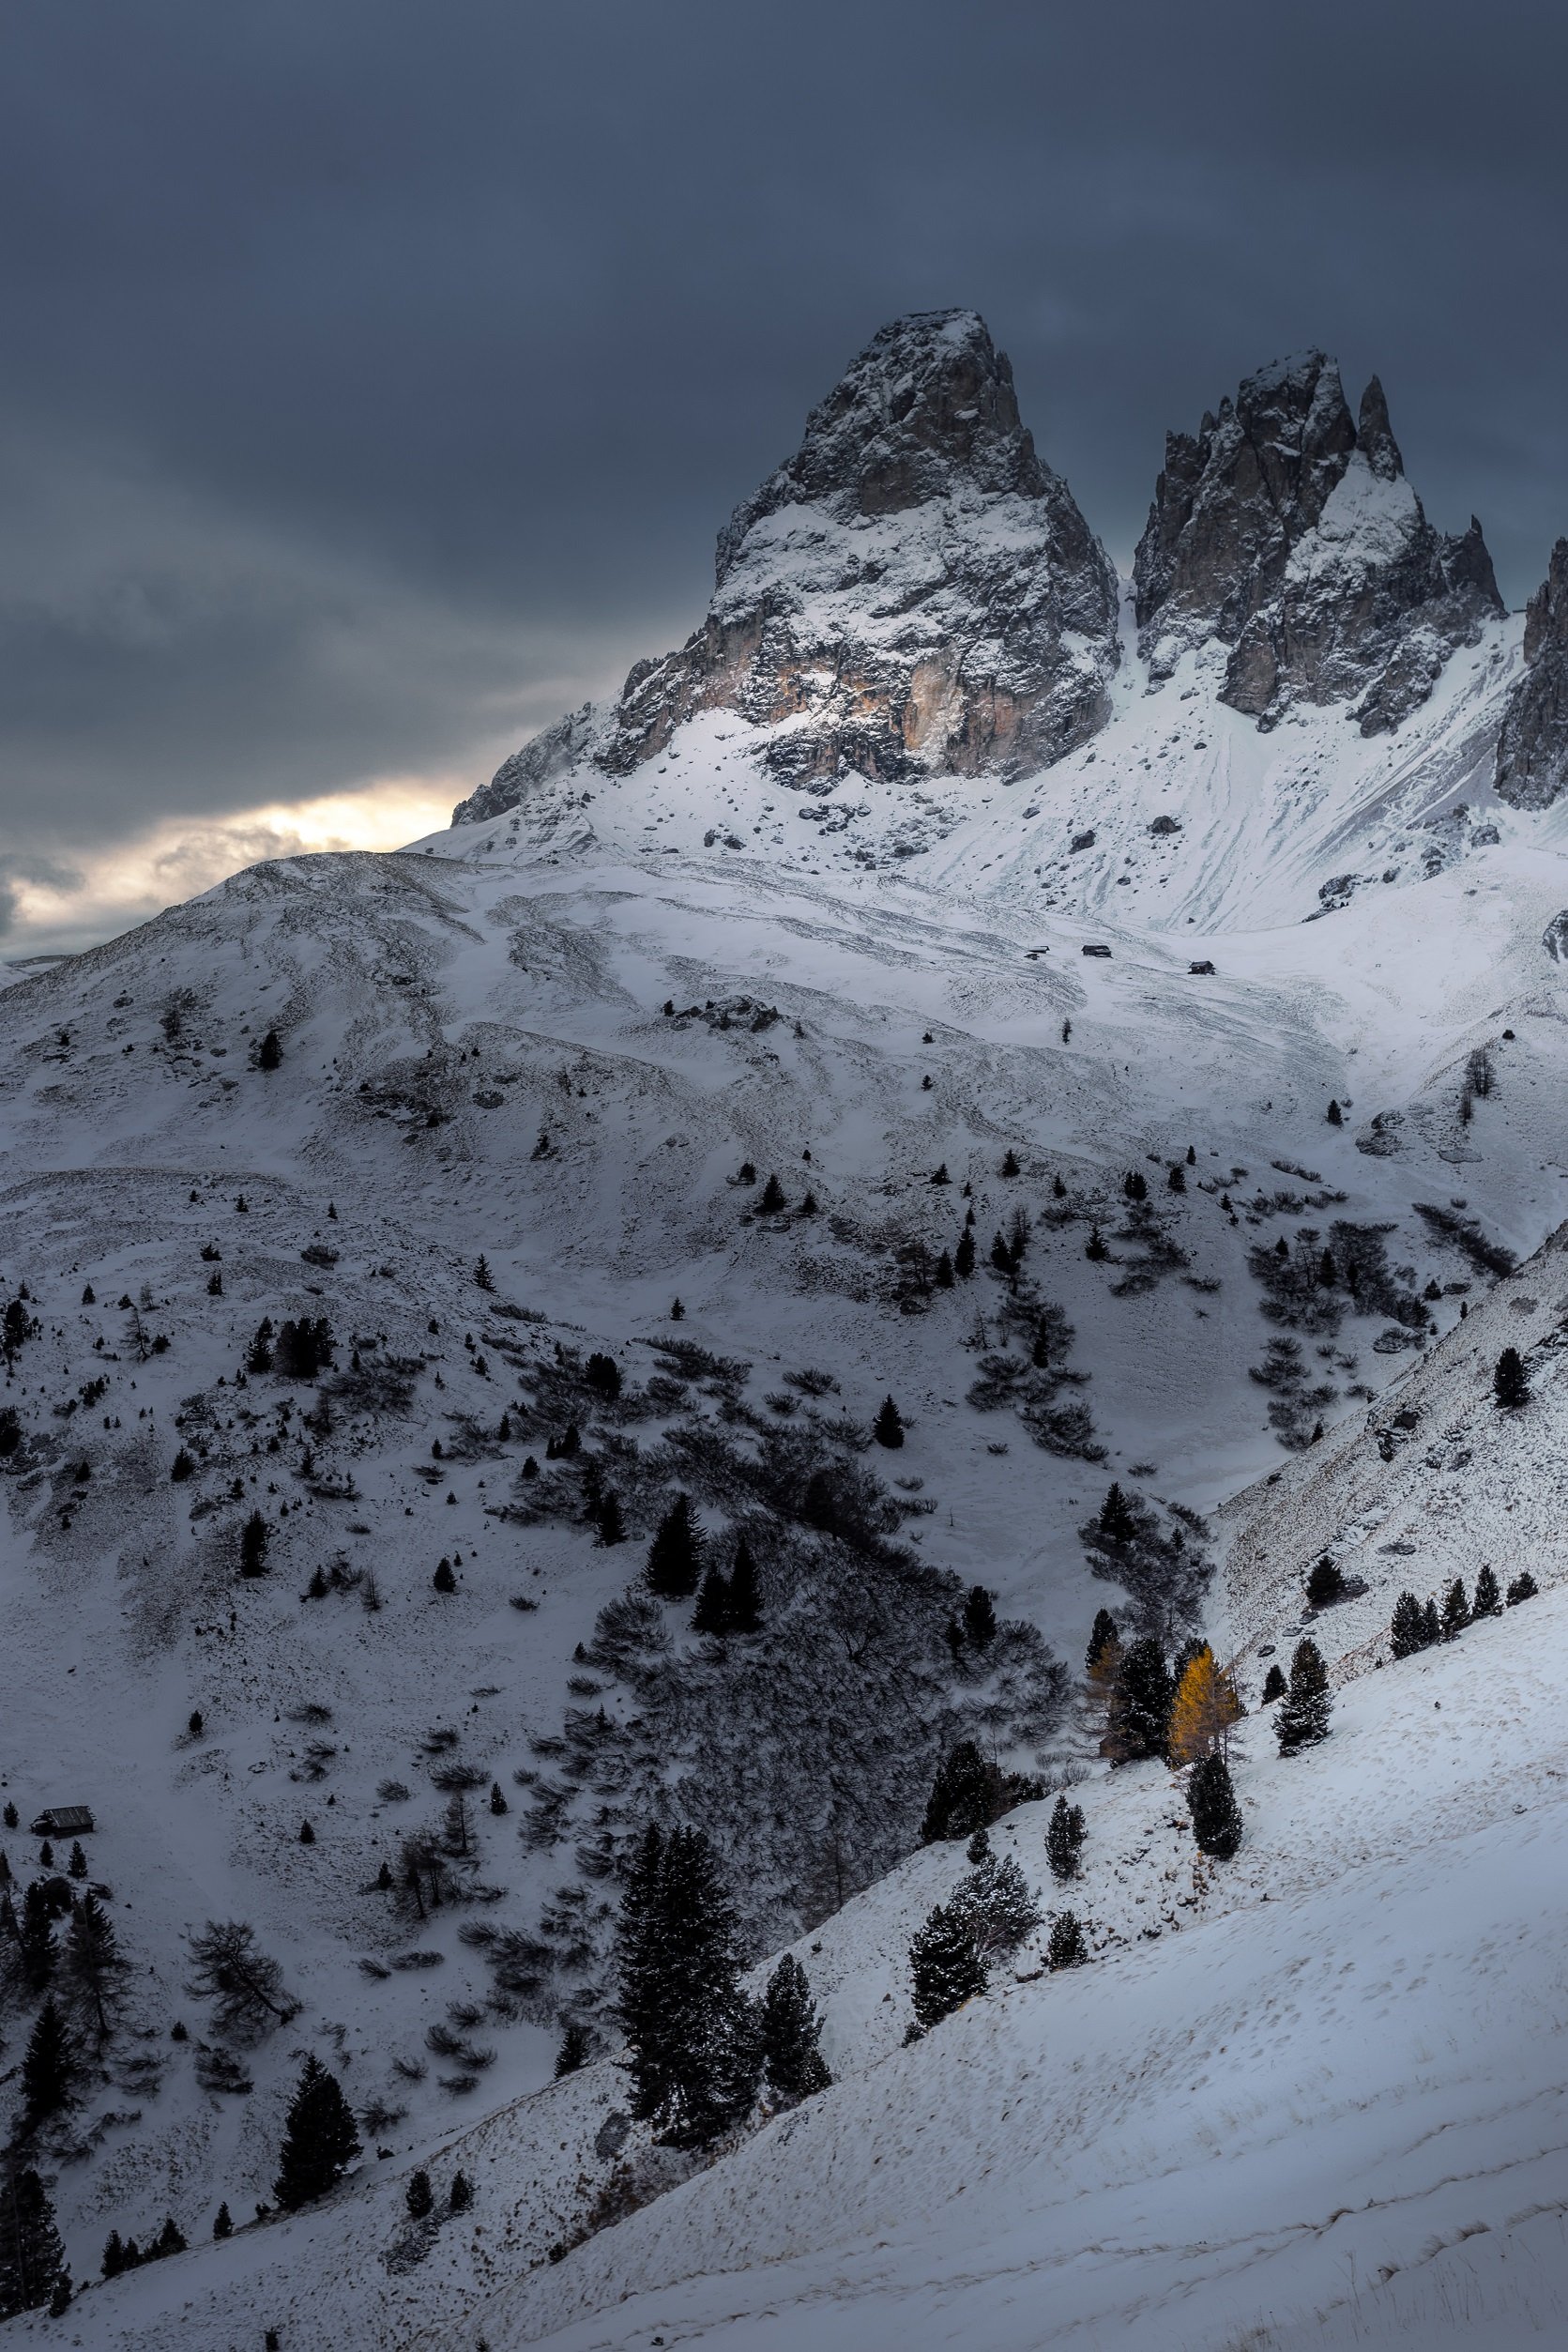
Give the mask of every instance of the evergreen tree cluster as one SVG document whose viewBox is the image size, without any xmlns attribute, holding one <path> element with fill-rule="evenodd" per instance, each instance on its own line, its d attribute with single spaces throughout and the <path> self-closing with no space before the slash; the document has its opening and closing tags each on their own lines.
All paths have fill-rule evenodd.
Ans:
<svg viewBox="0 0 1568 2352">
<path fill-rule="evenodd" d="M 1213 1562 L 1203 1547 L 1204 1525 L 1196 1516 L 1179 1507 L 1167 1510 L 1165 1524 L 1143 1498 L 1113 1482 L 1096 1517 L 1080 1527 L 1079 1536 L 1094 1577 L 1120 1584 L 1127 1593 L 1134 1630 L 1144 1638 L 1168 1643 L 1195 1620 L 1213 1575 Z"/>
<path fill-rule="evenodd" d="M 189 2241 L 172 2216 L 167 2217 L 160 2233 L 144 2247 L 132 2237 L 123 2240 L 117 2229 L 112 2230 L 103 2249 L 100 2268 L 102 2278 L 108 2279 L 188 2249 Z M 215 2222 L 214 2237 L 231 2235 L 230 2223 L 221 2231 Z M 227 2208 L 226 2204 L 220 2208 L 220 2219 L 227 2219 Z"/>
<path fill-rule="evenodd" d="M 1036 1799 L 1044 1793 L 1037 1779 L 1006 1771 L 982 1753 L 974 1739 L 963 1739 L 946 1754 L 937 1767 L 921 1830 L 921 1844 L 968 1838 L 979 1829 L 987 1828 L 1017 1805 Z"/>
<path fill-rule="evenodd" d="M 1426 1648 L 1456 1639 L 1469 1623 L 1500 1613 L 1504 1604 L 1496 1572 L 1486 1563 L 1478 1574 L 1473 1596 L 1467 1596 L 1463 1579 L 1454 1578 L 1440 1601 L 1430 1596 L 1423 1602 L 1408 1590 L 1402 1592 L 1394 1604 L 1390 1627 L 1392 1655 L 1398 1660 Z M 1538 1587 L 1528 1570 L 1509 1581 L 1505 1605 L 1513 1607 L 1535 1595 Z"/>
</svg>

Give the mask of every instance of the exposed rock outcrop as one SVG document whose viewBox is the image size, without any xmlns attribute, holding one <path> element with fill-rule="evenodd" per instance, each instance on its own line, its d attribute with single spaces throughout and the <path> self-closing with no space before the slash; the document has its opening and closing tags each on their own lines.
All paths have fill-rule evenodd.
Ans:
<svg viewBox="0 0 1568 2352">
<path fill-rule="evenodd" d="M 1478 522 L 1458 538 L 1436 531 L 1408 481 L 1376 377 L 1352 419 L 1334 362 L 1316 350 L 1256 373 L 1192 435 L 1173 433 L 1134 568 L 1140 645 L 1156 676 L 1168 675 L 1187 648 L 1215 639 L 1230 649 L 1221 698 L 1269 725 L 1295 702 L 1349 701 L 1364 734 L 1392 729 L 1426 697 L 1450 655 L 1503 611 Z"/>
<path fill-rule="evenodd" d="M 1517 808 L 1538 810 L 1549 806 L 1568 786 L 1568 539 L 1559 539 L 1552 552 L 1547 577 L 1528 604 L 1524 643 L 1525 671 L 1509 700 L 1499 741 L 1495 784 L 1499 797 Z"/>
<path fill-rule="evenodd" d="M 703 710 L 723 708 L 767 731 L 759 746 L 781 780 L 809 787 L 849 769 L 878 777 L 1040 769 L 1092 734 L 1106 715 L 1105 684 L 1119 659 L 1116 574 L 1064 483 L 1040 458 L 1019 415 L 1010 365 L 975 313 L 960 310 L 917 314 L 884 327 L 809 419 L 800 450 L 738 509 L 718 539 L 716 592 L 701 628 L 675 653 L 635 665 L 612 710 L 578 716 L 524 749 L 453 819 L 496 815 L 538 779 L 588 752 L 607 772 L 627 772 L 662 751 L 679 724 Z"/>
</svg>

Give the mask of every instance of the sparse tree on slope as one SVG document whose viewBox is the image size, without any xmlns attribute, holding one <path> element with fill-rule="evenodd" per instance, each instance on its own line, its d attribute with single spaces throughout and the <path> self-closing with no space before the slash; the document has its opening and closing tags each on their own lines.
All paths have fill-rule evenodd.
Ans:
<svg viewBox="0 0 1568 2352">
<path fill-rule="evenodd" d="M 56 2227 L 52 2205 L 36 2170 L 26 2168 L 10 2174 L 0 2187 L 0 2321 L 24 2311 L 57 2307 L 63 2311 L 69 2299 L 69 2282 L 63 2247 Z"/>
<path fill-rule="evenodd" d="M 917 2022 L 927 2030 L 986 1989 L 989 1975 L 975 1944 L 972 1920 L 961 1905 L 935 1906 L 910 1946 L 912 2005 Z"/>
<path fill-rule="evenodd" d="M 829 2086 L 832 2079 L 818 2048 L 821 2027 L 804 1969 L 787 1953 L 780 1962 L 768 1982 L 761 2009 L 761 2041 L 765 2074 L 769 2088 L 778 2099 L 796 2102 Z"/>
<path fill-rule="evenodd" d="M 1316 1643 L 1308 1638 L 1299 1643 L 1293 1657 L 1288 1688 L 1275 1717 L 1275 1729 L 1281 1754 L 1287 1756 L 1328 1736 L 1332 1706 L 1332 1695 L 1325 1663 Z"/>
<path fill-rule="evenodd" d="M 272 2187 L 278 2203 L 290 2211 L 319 2198 L 336 2185 L 361 2146 L 353 2114 L 336 2078 L 313 2054 L 306 2060 L 289 2112 L 278 2175 Z"/>
<path fill-rule="evenodd" d="M 1047 1863 L 1055 1877 L 1064 1882 L 1076 1876 L 1081 1866 L 1080 1856 L 1086 1834 L 1085 1817 L 1081 1807 L 1072 1804 L 1063 1794 L 1058 1796 L 1047 1827 L 1045 1844 Z"/>
<path fill-rule="evenodd" d="M 1228 1859 L 1237 1852 L 1242 1840 L 1243 1821 L 1234 1793 L 1227 1764 L 1222 1754 L 1213 1751 L 1195 1764 L 1187 1780 L 1187 1800 L 1196 1843 L 1204 1853 L 1216 1858 Z"/>
<path fill-rule="evenodd" d="M 1519 1351 L 1511 1345 L 1502 1350 L 1495 1367 L 1493 1384 L 1496 1400 L 1499 1407 L 1515 1411 L 1530 1402 L 1531 1393 L 1528 1373 Z"/>
<path fill-rule="evenodd" d="M 1226 1749 L 1229 1731 L 1242 1712 L 1231 1672 L 1218 1666 L 1206 1643 L 1185 1666 L 1174 1696 L 1167 1750 L 1173 1767 L 1180 1768 Z"/>
</svg>

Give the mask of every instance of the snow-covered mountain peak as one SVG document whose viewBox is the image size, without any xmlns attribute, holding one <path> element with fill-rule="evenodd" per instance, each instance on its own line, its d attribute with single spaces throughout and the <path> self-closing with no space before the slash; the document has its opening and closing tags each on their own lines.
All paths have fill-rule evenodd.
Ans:
<svg viewBox="0 0 1568 2352">
<path fill-rule="evenodd" d="M 1479 523 L 1458 537 L 1435 531 L 1407 481 L 1380 383 L 1373 377 L 1353 419 L 1333 360 L 1316 349 L 1256 372 L 1192 435 L 1173 433 L 1134 568 L 1140 647 L 1155 677 L 1170 676 L 1184 650 L 1214 641 L 1230 648 L 1221 698 L 1268 726 L 1297 704 L 1350 702 L 1364 734 L 1392 730 L 1426 698 L 1451 654 L 1503 612 Z"/>
<path fill-rule="evenodd" d="M 716 592 L 702 626 L 677 652 L 635 665 L 612 709 L 582 713 L 527 745 L 453 819 L 494 819 L 540 784 L 579 761 L 625 776 L 664 752 L 678 726 L 705 710 L 733 712 L 752 726 L 769 772 L 784 783 L 826 791 L 846 770 L 874 780 L 1046 767 L 1101 725 L 1119 649 L 1116 574 L 1064 483 L 1039 457 L 1019 416 L 1010 365 L 974 313 L 953 310 L 902 318 L 882 328 L 809 418 L 800 449 L 738 507 L 718 540 Z"/>
</svg>

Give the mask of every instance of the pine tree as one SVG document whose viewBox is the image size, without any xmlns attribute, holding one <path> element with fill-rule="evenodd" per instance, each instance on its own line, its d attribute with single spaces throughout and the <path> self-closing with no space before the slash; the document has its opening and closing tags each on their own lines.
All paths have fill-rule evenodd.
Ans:
<svg viewBox="0 0 1568 2352">
<path fill-rule="evenodd" d="M 1107 1609 L 1102 1608 L 1097 1612 L 1086 1650 L 1085 1664 L 1086 1672 L 1092 1682 L 1105 1658 L 1108 1650 L 1119 1647 L 1119 1637 L 1115 1619 Z"/>
<path fill-rule="evenodd" d="M 1173 1703 L 1167 1749 L 1172 1767 L 1179 1768 L 1225 1749 L 1230 1727 L 1241 1718 L 1241 1707 L 1230 1672 L 1217 1665 L 1207 1644 L 1202 1644 L 1180 1674 Z"/>
<path fill-rule="evenodd" d="M 660 1523 L 647 1555 L 646 1577 L 649 1588 L 664 1599 L 689 1598 L 697 1589 L 703 1564 L 704 1546 L 701 1530 L 693 1518 L 690 1497 L 677 1490 Z"/>
<path fill-rule="evenodd" d="M 290 2110 L 273 2192 L 280 2206 L 291 2211 L 326 2194 L 342 2177 L 361 2146 L 353 2114 L 335 2076 L 312 2054 L 306 2059 Z"/>
<path fill-rule="evenodd" d="M 1012 1950 L 1041 1923 L 1042 1914 L 1017 1862 L 1012 1856 L 998 1857 L 987 1850 L 977 1858 L 977 1867 L 960 1882 L 949 1908 L 961 1911 L 967 1917 L 974 1946 L 983 1963 L 993 1955 Z"/>
<path fill-rule="evenodd" d="M 19 1933 L 19 1963 L 26 1989 L 35 1993 L 42 1991 L 53 1973 L 56 1958 L 53 1937 L 53 1920 L 42 1881 L 34 1881 L 26 1890 Z"/>
<path fill-rule="evenodd" d="M 1287 1687 L 1285 1672 L 1277 1661 L 1272 1661 L 1267 1670 L 1261 1694 L 1261 1703 L 1267 1706 L 1285 1694 Z"/>
<path fill-rule="evenodd" d="M 53 1996 L 46 1999 L 29 2036 L 22 2069 L 23 2127 L 28 2132 L 69 2102 L 74 2056 L 66 2023 Z"/>
<path fill-rule="evenodd" d="M 62 2287 L 69 2304 L 69 2283 L 64 2250 L 54 2222 L 53 2208 L 36 2170 L 30 2167 L 12 2173 L 0 2192 L 0 2320 L 8 2319 L 24 2311 L 53 2307 Z"/>
<path fill-rule="evenodd" d="M 971 1588 L 964 1605 L 963 1625 L 966 1638 L 972 1647 L 982 1649 L 989 1646 L 997 1636 L 997 1623 L 993 1595 L 982 1585 L 977 1584 Z"/>
<path fill-rule="evenodd" d="M 565 2027 L 555 2061 L 554 2071 L 556 2079 L 560 2079 L 573 2071 L 579 2070 L 588 2062 L 589 2041 L 586 2030 L 580 2023 L 569 2023 Z"/>
<path fill-rule="evenodd" d="M 1324 1554 L 1315 1564 L 1306 1580 L 1305 1596 L 1309 1605 L 1315 1609 L 1332 1606 L 1346 1597 L 1346 1580 L 1341 1569 L 1329 1554 Z"/>
<path fill-rule="evenodd" d="M 596 1517 L 596 1545 L 600 1548 L 613 1548 L 625 1540 L 626 1532 L 623 1513 L 618 1498 L 613 1489 L 606 1489 L 600 1501 Z"/>
<path fill-rule="evenodd" d="M 234 2225 L 227 2202 L 222 2201 L 214 2219 L 212 2236 L 215 2241 L 222 2241 L 233 2235 Z"/>
<path fill-rule="evenodd" d="M 1293 1657 L 1288 1688 L 1275 1717 L 1275 1730 L 1281 1754 L 1286 1757 L 1327 1737 L 1332 1703 L 1326 1665 L 1316 1643 L 1308 1638 L 1299 1643 Z"/>
<path fill-rule="evenodd" d="M 84 1851 L 79 1840 L 74 1840 L 67 1865 L 69 1876 L 80 1880 L 87 1875 L 87 1865 Z"/>
<path fill-rule="evenodd" d="M 1536 1596 L 1539 1588 L 1530 1571 L 1524 1571 L 1511 1581 L 1507 1589 L 1507 1604 L 1510 1608 Z"/>
<path fill-rule="evenodd" d="M 150 2251 L 153 2258 L 162 2258 L 188 2250 L 189 2241 L 172 2215 L 169 2215 Z"/>
<path fill-rule="evenodd" d="M 885 1399 L 875 1419 L 872 1433 L 875 1441 L 886 1448 L 897 1450 L 903 1446 L 905 1440 L 905 1423 L 891 1394 Z"/>
<path fill-rule="evenodd" d="M 1048 1864 L 1055 1878 L 1066 1882 L 1079 1873 L 1081 1850 L 1087 1834 L 1083 1808 L 1071 1804 L 1063 1794 L 1058 1796 L 1047 1827 L 1044 1849 Z"/>
<path fill-rule="evenodd" d="M 1088 1260 L 1097 1262 L 1104 1261 L 1109 1256 L 1108 1248 L 1103 1238 L 1099 1225 L 1091 1225 L 1091 1231 L 1085 1248 L 1085 1255 Z"/>
<path fill-rule="evenodd" d="M 434 2199 L 428 2171 L 420 2168 L 412 2175 L 407 2184 L 404 2201 L 408 2216 L 416 2221 L 427 2218 L 433 2210 Z"/>
<path fill-rule="evenodd" d="M 1107 1491 L 1097 1520 L 1099 1533 L 1107 1544 L 1117 1545 L 1128 1542 L 1138 1531 L 1137 1518 L 1119 1483 L 1113 1481 Z"/>
<path fill-rule="evenodd" d="M 433 1576 L 433 1586 L 436 1592 L 445 1595 L 454 1594 L 457 1588 L 456 1577 L 449 1559 L 444 1556 L 438 1563 Z"/>
<path fill-rule="evenodd" d="M 1442 1608 L 1442 1629 L 1444 1642 L 1455 1640 L 1469 1622 L 1470 1612 L 1463 1581 L 1456 1578 L 1446 1592 Z"/>
<path fill-rule="evenodd" d="M 1010 1147 L 1005 1155 L 1000 1171 L 1002 1178 L 1011 1180 L 1022 1174 L 1021 1165 L 1014 1150 Z"/>
<path fill-rule="evenodd" d="M 1472 1616 L 1478 1620 L 1499 1613 L 1502 1605 L 1498 1578 L 1488 1563 L 1484 1565 L 1478 1575 L 1472 1604 Z"/>
<path fill-rule="evenodd" d="M 777 1173 L 770 1173 L 758 1203 L 759 1210 L 765 1214 L 776 1214 L 782 1212 L 788 1204 Z"/>
<path fill-rule="evenodd" d="M 1331 1098 L 1326 1115 L 1329 1123 L 1338 1126 L 1343 1125 L 1343 1113 L 1337 1099 Z"/>
<path fill-rule="evenodd" d="M 451 2213 L 458 2214 L 467 2211 L 472 2206 L 474 2195 L 473 2185 L 465 2174 L 460 2169 L 454 2174 L 449 2193 L 449 2209 Z"/>
<path fill-rule="evenodd" d="M 126 2249 L 118 2229 L 114 2228 L 105 2242 L 100 2264 L 100 2275 L 107 2280 L 120 2275 L 127 2269 Z"/>
<path fill-rule="evenodd" d="M 710 1563 L 705 1572 L 691 1622 L 693 1630 L 722 1637 L 731 1629 L 731 1587 L 729 1580 L 716 1563 Z"/>
<path fill-rule="evenodd" d="M 1427 1645 L 1424 1613 L 1421 1603 L 1411 1592 L 1404 1591 L 1399 1595 L 1393 1611 L 1391 1624 L 1391 1646 L 1393 1658 L 1399 1659 L 1416 1653 Z"/>
<path fill-rule="evenodd" d="M 1423 1646 L 1435 1646 L 1442 1640 L 1440 1617 L 1436 1598 L 1429 1596 L 1423 1605 Z"/>
<path fill-rule="evenodd" d="M 636 2117 L 658 2123 L 676 2145 L 703 2145 L 747 2112 L 754 2100 L 762 2060 L 756 2010 L 742 1992 L 738 1926 L 709 1842 L 702 1832 L 678 1826 L 665 1840 L 651 1826 L 636 1850 L 628 1877 L 617 1943 L 617 2018 L 628 2041 Z"/>
<path fill-rule="evenodd" d="M 481 1253 L 477 1261 L 474 1277 L 476 1285 L 484 1292 L 495 1292 L 495 1285 L 485 1256 Z"/>
<path fill-rule="evenodd" d="M 262 1041 L 257 1055 L 257 1067 L 264 1072 L 272 1072 L 280 1066 L 282 1057 L 281 1044 L 275 1029 L 268 1029 Z"/>
<path fill-rule="evenodd" d="M 1195 1841 L 1202 1852 L 1216 1858 L 1227 1859 L 1234 1856 L 1241 1842 L 1243 1825 L 1240 1808 L 1236 1800 L 1227 1764 L 1217 1750 L 1195 1763 L 1187 1782 L 1187 1798 Z"/>
<path fill-rule="evenodd" d="M 762 1603 L 755 1565 L 745 1540 L 742 1536 L 738 1542 L 730 1579 L 728 1598 L 729 1630 L 743 1635 L 757 1633 L 762 1627 Z"/>
<path fill-rule="evenodd" d="M 946 1290 L 951 1290 L 955 1284 L 955 1271 L 951 1253 L 944 1247 L 938 1258 L 935 1271 L 935 1279 L 937 1287 Z"/>
<path fill-rule="evenodd" d="M 966 1838 L 997 1816 L 996 1771 L 987 1765 L 975 1742 L 967 1740 L 959 1742 L 938 1765 L 922 1825 L 921 1843 Z"/>
<path fill-rule="evenodd" d="M 795 2102 L 830 2086 L 831 2078 L 818 2047 L 821 2030 L 805 1971 L 788 1953 L 779 1963 L 766 1987 L 761 2008 L 761 2040 L 764 2072 L 769 2088 L 778 2100 Z"/>
<path fill-rule="evenodd" d="M 936 1906 L 911 1943 L 909 1957 L 914 2015 L 921 2027 L 928 2030 L 988 1987 L 988 1971 L 975 1945 L 973 1923 L 961 1905 Z"/>
<path fill-rule="evenodd" d="M 976 1254 L 972 1232 L 967 1226 L 962 1232 L 953 1252 L 952 1262 L 954 1274 L 961 1279 L 969 1279 L 974 1272 Z"/>
<path fill-rule="evenodd" d="M 259 1510 L 252 1510 L 241 1529 L 239 1572 L 242 1578 L 256 1579 L 267 1573 L 267 1558 L 271 1531 Z"/>
<path fill-rule="evenodd" d="M 1107 1749 L 1114 1763 L 1124 1764 L 1165 1756 L 1174 1691 L 1162 1647 L 1157 1640 L 1149 1637 L 1133 1642 L 1121 1656 L 1111 1695 Z"/>
<path fill-rule="evenodd" d="M 111 2030 L 108 2004 L 114 1986 L 124 1974 L 127 1964 L 120 1954 L 114 1926 L 98 1899 L 90 1890 L 75 1904 L 62 1954 L 63 1975 L 92 2007 L 99 2040 L 106 2039 Z"/>
<path fill-rule="evenodd" d="M 1012 1256 L 1007 1241 L 998 1229 L 994 1237 L 990 1252 L 990 1264 L 997 1271 L 1010 1277 L 1013 1271 Z"/>
<path fill-rule="evenodd" d="M 1053 1971 L 1085 1965 L 1091 1957 L 1079 1919 L 1072 1911 L 1066 1911 L 1053 1917 L 1047 1949 L 1047 1963 Z"/>
<path fill-rule="evenodd" d="M 1529 1402 L 1531 1393 L 1528 1373 L 1518 1350 L 1510 1345 L 1502 1350 L 1496 1365 L 1493 1381 L 1494 1394 L 1499 1406 L 1509 1410 L 1520 1409 Z"/>
</svg>

